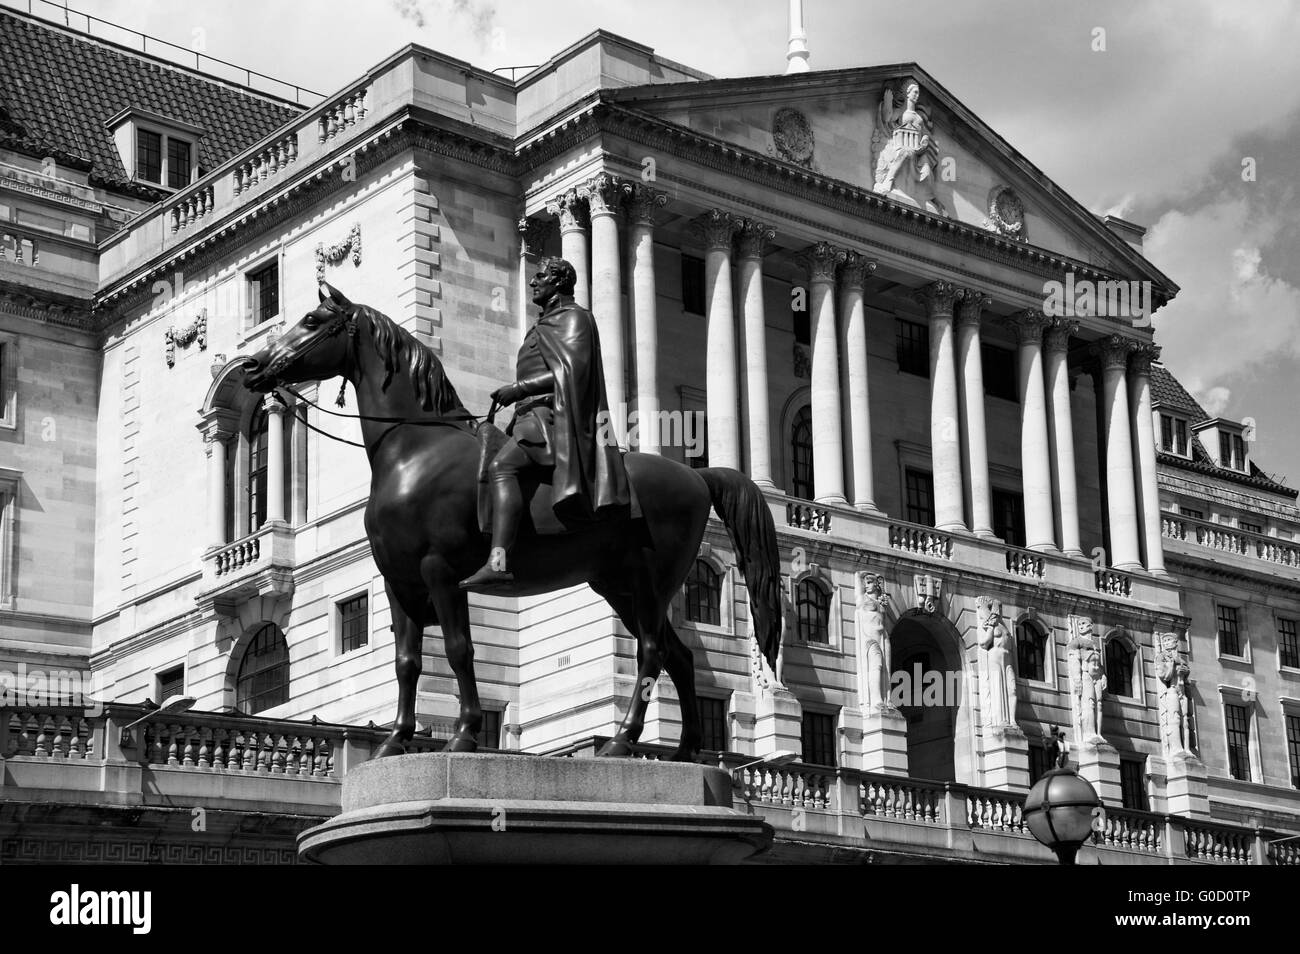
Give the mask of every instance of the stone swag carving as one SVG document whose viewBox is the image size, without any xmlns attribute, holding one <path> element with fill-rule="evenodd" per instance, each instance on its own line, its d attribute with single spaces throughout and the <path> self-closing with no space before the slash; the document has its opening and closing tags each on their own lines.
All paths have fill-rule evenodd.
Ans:
<svg viewBox="0 0 1300 954">
<path fill-rule="evenodd" d="M 871 142 L 871 158 L 873 170 L 873 190 L 877 193 L 897 198 L 946 218 L 948 213 L 935 194 L 935 182 L 938 171 L 938 148 L 933 135 L 933 125 L 926 111 L 917 104 L 920 93 L 919 84 L 909 79 L 902 88 L 902 105 L 896 105 L 898 94 L 893 86 L 886 86 L 882 92 Z"/>
<path fill-rule="evenodd" d="M 991 597 L 983 596 L 976 599 L 976 613 L 982 670 L 980 674 L 981 702 L 986 726 L 1016 726 L 1017 688 L 1014 666 L 1014 636 L 1004 620 L 1002 602 Z"/>
<path fill-rule="evenodd" d="M 856 607 L 855 614 L 855 633 L 857 645 L 860 708 L 865 712 L 889 706 L 891 669 L 890 646 L 883 612 L 890 605 L 883 576 L 866 571 L 860 571 L 855 574 Z"/>
<path fill-rule="evenodd" d="M 205 308 L 190 324 L 180 328 L 173 326 L 164 333 L 165 343 L 165 356 L 168 367 L 174 367 L 176 358 L 175 354 L 177 346 L 186 347 L 197 342 L 200 351 L 206 350 L 207 340 L 207 318 Z"/>
<path fill-rule="evenodd" d="M 1091 742 L 1105 742 L 1102 733 L 1102 698 L 1107 682 L 1101 660 L 1101 654 L 1092 636 L 1092 622 L 1089 618 L 1070 616 L 1071 637 L 1067 645 L 1067 659 L 1071 692 L 1072 726 L 1076 745 Z"/>
<path fill-rule="evenodd" d="M 1175 632 L 1156 633 L 1156 674 L 1159 682 L 1158 707 L 1163 753 L 1166 757 L 1192 757 L 1191 749 L 1188 686 L 1190 667 L 1179 649 L 1180 638 Z"/>
<path fill-rule="evenodd" d="M 355 267 L 361 265 L 361 236 L 360 225 L 357 223 L 352 226 L 347 238 L 328 246 L 323 243 L 318 244 L 315 251 L 317 284 L 324 283 L 326 266 L 339 264 L 350 255 Z"/>
</svg>

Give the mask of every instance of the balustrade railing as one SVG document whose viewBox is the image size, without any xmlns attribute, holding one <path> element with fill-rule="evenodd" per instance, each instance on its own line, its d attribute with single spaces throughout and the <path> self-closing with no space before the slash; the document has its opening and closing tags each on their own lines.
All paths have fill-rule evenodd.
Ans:
<svg viewBox="0 0 1300 954">
<path fill-rule="evenodd" d="M 871 776 L 863 775 L 858 784 L 858 810 L 862 815 L 890 819 L 900 819 L 938 825 L 944 823 L 945 786 L 941 783 L 930 782 L 883 776 Z"/>
<path fill-rule="evenodd" d="M 799 529 L 822 533 L 829 533 L 831 528 L 831 513 L 825 508 L 816 506 L 809 503 L 789 501 L 786 508 L 786 522 L 787 526 Z"/>
<path fill-rule="evenodd" d="M 210 184 L 179 197 L 169 209 L 171 231 L 174 233 L 186 229 L 213 211 L 214 203 L 214 189 Z"/>
<path fill-rule="evenodd" d="M 949 535 L 921 525 L 901 523 L 890 523 L 889 528 L 889 544 L 892 548 L 913 554 L 947 560 L 951 560 L 953 555 L 953 538 Z"/>
<path fill-rule="evenodd" d="M 1011 574 L 1025 578 L 1042 580 L 1045 576 L 1046 568 L 1046 562 L 1044 557 L 1035 552 L 1018 548 L 1007 548 L 1005 554 L 1006 569 Z"/>
<path fill-rule="evenodd" d="M 1253 831 L 1183 819 L 1185 851 L 1188 857 L 1203 861 L 1237 864 L 1251 864 L 1255 839 Z"/>
<path fill-rule="evenodd" d="M 1165 538 L 1198 545 L 1213 550 L 1247 557 L 1285 566 L 1300 567 L 1300 543 L 1192 517 L 1164 514 L 1162 518 L 1162 533 Z"/>
<path fill-rule="evenodd" d="M 298 141 L 296 132 L 292 132 L 267 146 L 240 162 L 233 170 L 233 191 L 236 197 L 275 176 L 297 160 L 298 154 Z"/>
<path fill-rule="evenodd" d="M 0 718 L 7 729 L 6 743 L 0 750 L 0 757 L 8 758 L 24 756 L 77 761 L 98 758 L 100 744 L 95 741 L 95 722 L 80 709 L 19 708 L 15 709 L 0 709 Z"/>
<path fill-rule="evenodd" d="M 985 789 L 966 788 L 967 822 L 972 829 L 1023 834 L 1030 834 L 1023 819 L 1025 794 Z"/>
<path fill-rule="evenodd" d="M 1102 569 L 1095 572 L 1095 586 L 1097 591 L 1108 595 L 1129 598 L 1132 593 L 1132 578 L 1127 574 L 1118 571 L 1107 569 Z"/>
<path fill-rule="evenodd" d="M 1150 813 L 1114 808 L 1107 808 L 1096 816 L 1097 823 L 1093 836 L 1094 844 L 1109 847 L 1155 854 L 1162 853 L 1164 846 L 1164 821 L 1161 817 Z"/>
<path fill-rule="evenodd" d="M 368 88 L 361 88 L 345 95 L 322 112 L 318 119 L 318 138 L 320 143 L 326 143 L 354 124 L 363 120 L 368 110 L 367 103 Z"/>
</svg>

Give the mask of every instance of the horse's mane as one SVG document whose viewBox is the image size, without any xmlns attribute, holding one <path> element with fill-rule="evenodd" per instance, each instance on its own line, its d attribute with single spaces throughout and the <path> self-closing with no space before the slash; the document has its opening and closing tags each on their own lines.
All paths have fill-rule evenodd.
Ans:
<svg viewBox="0 0 1300 954">
<path fill-rule="evenodd" d="M 383 362 L 386 373 L 382 387 L 386 390 L 404 355 L 408 357 L 406 372 L 410 378 L 422 407 L 438 413 L 459 409 L 463 406 L 440 361 L 433 351 L 383 313 L 364 305 L 355 305 L 356 312 L 368 319 L 377 354 Z"/>
</svg>

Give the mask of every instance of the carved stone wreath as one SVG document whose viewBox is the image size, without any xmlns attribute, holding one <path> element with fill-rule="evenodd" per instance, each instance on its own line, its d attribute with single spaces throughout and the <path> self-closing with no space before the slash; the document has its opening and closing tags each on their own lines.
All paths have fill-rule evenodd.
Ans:
<svg viewBox="0 0 1300 954">
<path fill-rule="evenodd" d="M 775 152 L 781 159 L 811 169 L 815 146 L 813 131 L 806 117 L 799 110 L 789 107 L 784 107 L 777 110 L 773 118 L 771 135 Z"/>
<path fill-rule="evenodd" d="M 324 282 L 326 265 L 340 264 L 350 253 L 354 266 L 359 266 L 361 262 L 361 235 L 359 223 L 353 225 L 347 238 L 326 247 L 323 243 L 317 245 L 316 252 L 316 259 L 317 263 L 316 274 L 318 284 Z"/>
<path fill-rule="evenodd" d="M 200 350 L 206 350 L 206 308 L 189 324 L 182 328 L 171 327 L 164 333 L 166 350 L 165 354 L 168 367 L 174 367 L 176 346 L 187 347 L 196 341 Z"/>
<path fill-rule="evenodd" d="M 990 192 L 987 217 L 983 225 L 986 229 L 1020 241 L 1025 241 L 1024 218 L 1024 207 L 1022 202 L 1013 190 L 1004 186 L 997 186 Z"/>
</svg>

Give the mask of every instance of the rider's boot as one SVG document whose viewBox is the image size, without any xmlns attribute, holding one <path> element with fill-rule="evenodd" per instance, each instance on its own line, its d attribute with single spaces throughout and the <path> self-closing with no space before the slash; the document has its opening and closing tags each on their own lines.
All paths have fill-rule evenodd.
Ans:
<svg viewBox="0 0 1300 954">
<path fill-rule="evenodd" d="M 523 507 L 523 497 L 518 478 L 513 472 L 506 470 L 492 474 L 494 494 L 492 525 L 492 546 L 488 560 L 480 569 L 459 584 L 461 589 L 484 592 L 509 586 L 515 578 L 508 568 L 507 557 L 515 539 Z"/>
</svg>

